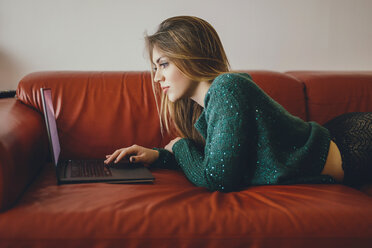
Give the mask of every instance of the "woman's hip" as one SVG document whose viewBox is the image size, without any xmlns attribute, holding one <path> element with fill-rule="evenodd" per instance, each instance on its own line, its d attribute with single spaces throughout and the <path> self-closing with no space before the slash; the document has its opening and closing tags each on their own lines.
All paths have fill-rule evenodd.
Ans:
<svg viewBox="0 0 372 248">
<path fill-rule="evenodd" d="M 359 185 L 372 180 L 372 112 L 352 112 L 337 116 L 323 125 L 325 127 L 330 131 L 331 139 L 336 144 L 340 151 L 342 158 L 342 167 L 344 171 L 344 183 L 353 186 Z"/>
</svg>

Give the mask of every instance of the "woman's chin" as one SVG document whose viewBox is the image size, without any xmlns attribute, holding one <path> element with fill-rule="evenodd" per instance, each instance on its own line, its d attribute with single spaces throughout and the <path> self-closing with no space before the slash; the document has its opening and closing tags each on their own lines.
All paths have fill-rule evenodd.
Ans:
<svg viewBox="0 0 372 248">
<path fill-rule="evenodd" d="M 173 103 L 178 101 L 179 100 L 183 98 L 185 98 L 185 96 L 181 95 L 183 96 L 178 96 L 171 93 L 167 93 L 167 97 L 169 101 L 173 102 Z"/>
<path fill-rule="evenodd" d="M 168 95 L 168 100 L 174 103 L 176 100 L 177 102 L 177 99 L 173 99 L 175 98 L 171 95 Z"/>
</svg>

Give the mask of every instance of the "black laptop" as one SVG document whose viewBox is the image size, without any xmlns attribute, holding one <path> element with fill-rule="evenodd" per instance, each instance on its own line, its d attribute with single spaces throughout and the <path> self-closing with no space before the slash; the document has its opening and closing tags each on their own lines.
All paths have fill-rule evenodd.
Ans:
<svg viewBox="0 0 372 248">
<path fill-rule="evenodd" d="M 47 130 L 52 161 L 56 168 L 56 173 L 58 184 L 75 183 L 91 183 L 96 182 L 119 183 L 152 183 L 155 179 L 149 170 L 141 163 L 120 162 L 111 166 L 105 164 L 103 159 L 98 160 L 96 159 L 84 159 L 80 160 L 68 159 L 60 160 L 59 157 L 61 150 L 52 100 L 51 93 L 51 89 L 40 88 L 45 120 Z"/>
</svg>

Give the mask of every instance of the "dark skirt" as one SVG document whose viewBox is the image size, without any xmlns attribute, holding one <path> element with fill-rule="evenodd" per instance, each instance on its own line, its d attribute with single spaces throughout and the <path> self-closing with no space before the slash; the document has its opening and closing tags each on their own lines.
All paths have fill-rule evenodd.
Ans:
<svg viewBox="0 0 372 248">
<path fill-rule="evenodd" d="M 372 112 L 352 112 L 337 116 L 323 125 L 325 127 L 330 131 L 331 139 L 335 142 L 339 149 L 342 157 L 342 167 L 344 171 L 344 177 L 343 184 L 354 187 L 358 187 L 366 183 L 372 182 Z"/>
</svg>

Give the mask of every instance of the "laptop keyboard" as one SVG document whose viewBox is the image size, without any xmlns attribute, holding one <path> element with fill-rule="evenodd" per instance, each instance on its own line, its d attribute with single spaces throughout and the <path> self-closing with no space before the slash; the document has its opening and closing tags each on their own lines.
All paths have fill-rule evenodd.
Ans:
<svg viewBox="0 0 372 248">
<path fill-rule="evenodd" d="M 71 163 L 71 177 L 111 177 L 112 175 L 111 170 L 102 162 L 104 161 L 94 160 L 72 160 Z"/>
</svg>

